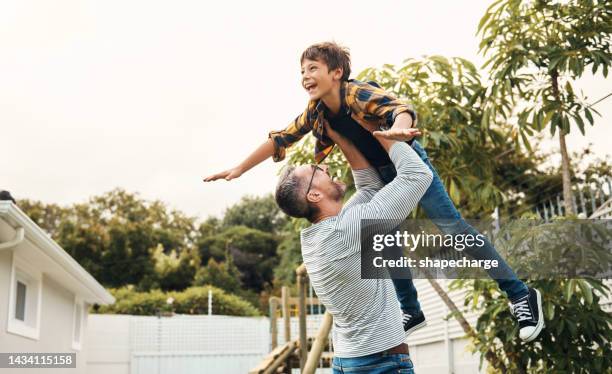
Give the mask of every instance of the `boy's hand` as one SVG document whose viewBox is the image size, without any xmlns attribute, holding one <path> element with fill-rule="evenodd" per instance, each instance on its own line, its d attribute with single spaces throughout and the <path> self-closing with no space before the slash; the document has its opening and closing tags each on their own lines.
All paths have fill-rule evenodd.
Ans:
<svg viewBox="0 0 612 374">
<path fill-rule="evenodd" d="M 417 136 L 420 136 L 421 134 L 420 130 L 415 128 L 391 128 L 384 131 L 374 131 L 372 134 L 376 137 L 378 137 L 390 140 L 403 141 L 408 141 Z"/>
<path fill-rule="evenodd" d="M 228 181 L 239 177 L 242 175 L 242 171 L 237 167 L 235 167 L 230 169 L 214 174 L 203 179 L 204 182 L 209 182 L 214 181 L 220 179 L 224 179 Z"/>
</svg>

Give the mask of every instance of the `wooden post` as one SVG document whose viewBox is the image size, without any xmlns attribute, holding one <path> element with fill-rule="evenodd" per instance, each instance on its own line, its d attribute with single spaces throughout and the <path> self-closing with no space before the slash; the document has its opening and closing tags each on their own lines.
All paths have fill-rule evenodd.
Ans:
<svg viewBox="0 0 612 374">
<path fill-rule="evenodd" d="M 315 373 L 316 369 L 318 363 L 327 340 L 332 324 L 333 319 L 330 313 L 326 312 L 316 337 L 314 341 L 310 352 L 303 370 L 301 374 L 311 374 Z"/>
<path fill-rule="evenodd" d="M 305 269 L 302 265 L 296 271 L 297 275 L 298 297 L 299 319 L 299 339 L 300 361 L 300 368 L 303 372 L 308 353 L 307 340 L 306 316 L 307 312 L 306 307 L 306 297 L 307 277 Z"/>
<path fill-rule="evenodd" d="M 289 342 L 291 339 L 290 317 L 289 302 L 290 293 L 287 286 L 282 286 L 282 310 L 284 322 L 284 334 L 285 342 Z"/>
<path fill-rule="evenodd" d="M 277 317 L 277 312 L 279 305 L 279 299 L 276 297 L 271 297 L 269 306 L 270 310 L 270 322 L 271 326 L 270 330 L 271 334 L 271 347 L 273 351 L 278 345 Z"/>
</svg>

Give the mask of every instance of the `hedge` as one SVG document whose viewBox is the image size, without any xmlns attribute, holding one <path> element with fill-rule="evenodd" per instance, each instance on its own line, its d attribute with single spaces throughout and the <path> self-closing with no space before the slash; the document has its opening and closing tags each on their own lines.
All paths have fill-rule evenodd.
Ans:
<svg viewBox="0 0 612 374">
<path fill-rule="evenodd" d="M 159 312 L 163 313 L 174 312 L 180 314 L 188 314 L 195 315 L 208 313 L 208 291 L 212 290 L 212 313 L 216 315 L 247 316 L 260 316 L 259 312 L 252 304 L 236 295 L 230 294 L 218 288 L 211 286 L 190 287 L 180 292 L 165 292 L 158 290 L 154 290 L 147 292 L 136 292 L 131 285 L 121 288 L 109 290 L 117 300 L 113 305 L 95 307 L 93 311 L 97 313 L 106 314 L 155 315 Z M 168 305 L 167 301 L 170 297 L 174 299 L 172 305 Z"/>
</svg>

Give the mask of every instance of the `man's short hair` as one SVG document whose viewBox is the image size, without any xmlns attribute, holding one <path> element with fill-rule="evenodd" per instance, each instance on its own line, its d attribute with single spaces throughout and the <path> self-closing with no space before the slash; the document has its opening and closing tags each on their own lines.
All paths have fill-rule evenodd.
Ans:
<svg viewBox="0 0 612 374">
<path fill-rule="evenodd" d="M 299 218 L 306 218 L 310 220 L 313 213 L 313 209 L 305 198 L 306 190 L 305 182 L 295 175 L 295 166 L 288 166 L 282 172 L 277 185 L 275 193 L 275 199 L 280 209 L 289 216 Z"/>
<path fill-rule="evenodd" d="M 304 59 L 322 61 L 327 65 L 328 70 L 333 70 L 338 68 L 342 68 L 343 72 L 341 79 L 343 81 L 348 81 L 351 71 L 351 67 L 350 54 L 348 48 L 342 46 L 334 42 L 322 42 L 324 43 L 319 43 L 309 46 L 301 55 L 300 63 L 303 63 Z"/>
</svg>

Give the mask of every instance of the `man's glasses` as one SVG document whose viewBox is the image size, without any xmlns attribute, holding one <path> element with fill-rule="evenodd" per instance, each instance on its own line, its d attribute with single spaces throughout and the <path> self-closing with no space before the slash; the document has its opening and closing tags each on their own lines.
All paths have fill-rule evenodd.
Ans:
<svg viewBox="0 0 612 374">
<path fill-rule="evenodd" d="M 307 189 L 306 192 L 305 196 L 307 196 L 311 188 L 314 178 L 315 175 L 318 169 L 319 170 L 325 173 L 325 170 L 317 165 L 312 164 L 311 167 L 313 170 L 313 172 Z"/>
</svg>

